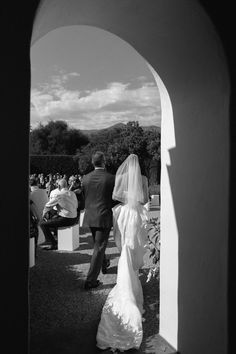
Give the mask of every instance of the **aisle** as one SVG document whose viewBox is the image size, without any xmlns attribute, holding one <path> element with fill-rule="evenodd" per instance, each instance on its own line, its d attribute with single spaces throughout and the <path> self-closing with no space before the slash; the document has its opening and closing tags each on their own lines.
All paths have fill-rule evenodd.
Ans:
<svg viewBox="0 0 236 354">
<path fill-rule="evenodd" d="M 30 299 L 30 354 L 73 354 L 100 353 L 102 352 L 96 348 L 96 333 L 101 311 L 106 298 L 110 290 L 114 285 L 116 281 L 116 274 L 118 258 L 119 255 L 111 234 L 107 248 L 107 252 L 111 261 L 111 265 L 106 275 L 100 273 L 99 278 L 103 283 L 101 286 L 91 291 L 84 291 L 83 285 L 89 266 L 90 259 L 92 252 L 92 246 L 90 233 L 82 235 L 79 249 L 73 252 L 53 251 L 45 251 L 39 247 L 36 265 L 29 271 Z M 146 315 L 145 313 L 146 321 L 143 326 L 144 330 L 144 337 L 142 345 L 140 349 L 137 353 L 159 353 L 156 349 L 159 338 L 157 338 L 158 330 L 158 283 L 156 279 L 146 284 L 147 264 L 141 272 L 140 278 L 143 286 Z M 165 349 L 166 354 L 171 353 Z M 103 351 L 103 353 L 107 353 L 111 351 Z M 148 257 L 145 262 L 148 263 Z"/>
<path fill-rule="evenodd" d="M 30 354 L 49 354 L 59 353 L 63 354 L 84 353 L 96 353 L 95 341 L 96 331 L 101 310 L 107 295 L 116 282 L 116 269 L 118 257 L 118 252 L 111 237 L 107 249 L 111 262 L 108 274 L 104 275 L 101 272 L 99 279 L 104 283 L 100 287 L 91 291 L 84 291 L 83 284 L 89 267 L 90 257 L 92 253 L 92 247 L 90 234 L 86 234 L 81 237 L 80 246 L 78 250 L 72 252 L 54 251 L 47 251 L 39 248 L 35 267 L 30 269 L 30 334 L 31 338 L 30 347 Z"/>
</svg>

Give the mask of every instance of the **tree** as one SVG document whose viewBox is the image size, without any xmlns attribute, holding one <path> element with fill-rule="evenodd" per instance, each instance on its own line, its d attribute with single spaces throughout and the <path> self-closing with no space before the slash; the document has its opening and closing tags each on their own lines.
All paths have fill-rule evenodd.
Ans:
<svg viewBox="0 0 236 354">
<path fill-rule="evenodd" d="M 154 160 L 159 161 L 160 159 L 160 141 L 161 137 L 160 136 L 160 132 L 156 131 L 147 131 L 145 134 L 145 135 L 147 142 L 147 151 L 148 153 Z"/>
<path fill-rule="evenodd" d="M 79 150 L 74 158 L 75 161 L 77 162 L 78 166 L 79 173 L 83 175 L 89 173 L 91 170 L 92 172 L 93 166 L 91 160 L 93 151 L 91 148 L 91 144 L 86 145 L 88 146 L 83 147 Z"/>
<path fill-rule="evenodd" d="M 109 150 L 110 152 L 110 145 L 111 147 L 115 141 L 120 141 L 121 132 L 123 131 L 123 127 L 119 127 L 115 126 L 115 127 L 104 129 L 90 135 L 90 143 L 78 150 L 75 159 L 77 160 L 80 173 L 85 174 L 91 171 L 93 168 L 91 161 L 92 155 L 95 151 L 101 151 L 105 153 L 106 159 L 106 164 L 107 168 L 110 172 L 115 173 L 116 171 L 116 164 L 111 160 Z M 118 144 L 119 149 L 122 147 Z"/>
<path fill-rule="evenodd" d="M 143 129 L 140 127 L 138 122 L 132 121 L 127 123 L 127 124 L 122 130 L 119 136 L 109 147 L 107 151 L 108 159 L 113 167 L 113 170 L 117 170 L 118 166 L 126 159 L 129 154 L 133 153 L 139 156 L 139 162 L 143 173 L 147 175 L 147 171 L 145 171 L 144 162 L 145 158 L 147 157 L 147 153 L 146 149 L 147 143 Z"/>
<path fill-rule="evenodd" d="M 125 128 L 121 134 L 121 139 L 122 145 L 123 143 L 129 154 L 133 153 L 138 155 L 140 157 L 144 155 L 145 154 L 147 142 L 146 141 L 143 129 L 140 127 L 138 122 L 132 121 L 128 122 Z"/>
<path fill-rule="evenodd" d="M 159 131 L 151 130 L 150 131 L 146 131 L 145 134 L 147 142 L 147 157 L 145 161 L 146 167 L 146 168 L 149 172 L 149 176 L 148 176 L 150 184 L 160 184 L 161 161 L 160 155 L 161 141 L 161 136 Z"/>
<path fill-rule="evenodd" d="M 57 154 L 66 155 L 71 155 L 75 154 L 78 149 L 82 146 L 86 145 L 89 141 L 87 137 L 81 131 L 77 129 L 69 128 L 66 122 L 62 121 L 49 121 L 45 126 L 41 124 L 30 132 L 30 153 L 36 155 L 53 155 Z"/>
<path fill-rule="evenodd" d="M 151 173 L 153 182 L 158 184 L 159 178 L 159 172 L 156 171 L 159 159 L 160 159 L 160 132 L 151 130 L 144 131 L 142 127 L 140 127 L 138 122 L 132 121 L 125 125 L 108 129 L 105 129 L 90 135 L 90 142 L 79 150 L 76 156 L 80 172 L 84 174 L 92 170 L 91 158 L 93 153 L 98 150 L 103 151 L 106 157 L 106 164 L 107 168 L 110 172 L 115 173 L 122 162 L 126 159 L 129 154 L 133 153 L 138 155 L 141 168 L 143 174 L 145 174 L 149 179 Z M 155 170 L 155 176 L 153 172 L 151 172 Z"/>
</svg>

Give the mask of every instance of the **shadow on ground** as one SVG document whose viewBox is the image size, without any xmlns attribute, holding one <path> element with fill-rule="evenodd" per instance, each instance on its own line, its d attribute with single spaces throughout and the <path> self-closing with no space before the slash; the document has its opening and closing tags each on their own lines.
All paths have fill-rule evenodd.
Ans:
<svg viewBox="0 0 236 354">
<path fill-rule="evenodd" d="M 96 334 L 102 308 L 109 292 L 116 282 L 116 273 L 119 253 L 111 236 L 106 250 L 112 263 L 106 275 L 100 275 L 99 279 L 103 282 L 102 286 L 91 291 L 84 291 L 83 286 L 88 269 L 92 252 L 92 242 L 90 234 L 82 234 L 81 239 L 81 244 L 78 250 L 72 252 L 48 251 L 39 248 L 35 266 L 29 271 L 30 322 L 30 354 L 63 354 L 112 353 L 108 350 L 102 351 L 96 348 Z M 157 347 L 157 341 L 159 322 L 159 288 L 157 279 L 147 282 L 148 265 L 140 271 L 140 278 L 143 288 L 144 297 L 145 319 L 143 326 L 144 335 L 142 344 L 139 350 L 127 351 L 131 353 L 162 353 Z M 163 347 L 165 354 L 172 353 Z"/>
</svg>

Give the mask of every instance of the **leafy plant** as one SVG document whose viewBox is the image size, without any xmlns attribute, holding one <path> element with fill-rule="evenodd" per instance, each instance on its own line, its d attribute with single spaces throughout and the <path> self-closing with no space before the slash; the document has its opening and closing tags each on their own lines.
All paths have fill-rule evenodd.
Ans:
<svg viewBox="0 0 236 354">
<path fill-rule="evenodd" d="M 148 239 L 148 243 L 147 246 L 150 252 L 149 257 L 150 257 L 152 261 L 147 278 L 147 282 L 149 282 L 150 281 L 152 277 L 157 278 L 159 278 L 160 255 L 160 222 L 158 218 L 158 217 L 154 218 L 150 218 L 149 223 Z"/>
<path fill-rule="evenodd" d="M 150 185 L 149 188 L 149 194 L 152 195 L 156 195 L 160 194 L 160 184 L 152 184 L 154 185 Z"/>
</svg>

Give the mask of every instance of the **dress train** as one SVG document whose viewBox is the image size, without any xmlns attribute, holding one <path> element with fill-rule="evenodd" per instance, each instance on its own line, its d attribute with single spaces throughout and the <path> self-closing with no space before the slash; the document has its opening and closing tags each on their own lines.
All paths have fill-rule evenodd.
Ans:
<svg viewBox="0 0 236 354">
<path fill-rule="evenodd" d="M 143 336 L 142 321 L 142 316 L 144 312 L 143 307 L 143 293 L 141 284 L 139 278 L 139 270 L 143 263 L 143 257 L 145 252 L 146 232 L 145 226 L 147 219 L 146 209 L 140 205 L 136 209 L 130 208 L 126 205 L 118 205 L 114 210 L 114 235 L 118 248 L 121 248 L 121 253 L 118 264 L 117 275 L 117 282 L 109 294 L 102 311 L 101 318 L 98 328 L 97 335 L 97 346 L 101 349 L 111 348 L 112 350 L 118 349 L 122 351 L 133 348 L 138 349 L 141 344 Z"/>
</svg>

